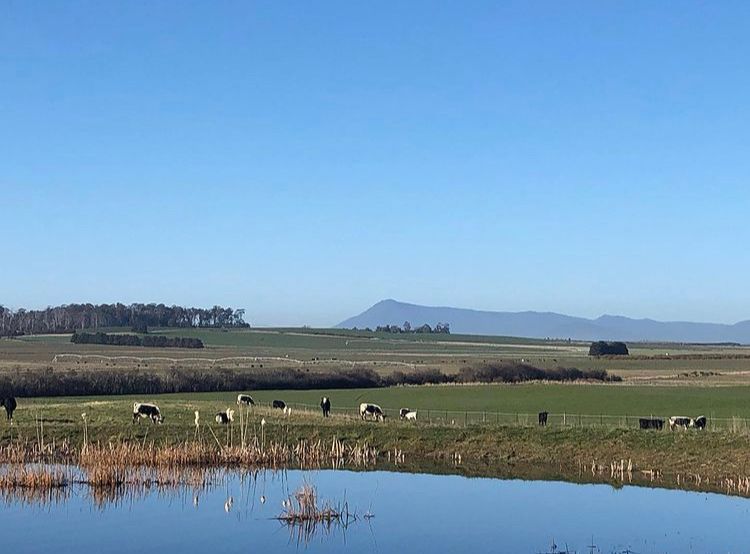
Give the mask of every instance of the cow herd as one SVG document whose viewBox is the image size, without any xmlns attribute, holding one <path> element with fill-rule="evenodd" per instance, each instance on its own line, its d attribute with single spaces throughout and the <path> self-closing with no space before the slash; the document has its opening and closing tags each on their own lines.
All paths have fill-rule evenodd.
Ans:
<svg viewBox="0 0 750 554">
<path fill-rule="evenodd" d="M 133 423 L 140 423 L 141 419 L 146 418 L 151 420 L 154 424 L 163 424 L 164 418 L 158 406 L 150 403 L 134 402 L 133 407 Z M 384 421 L 387 417 L 384 411 L 378 404 L 360 403 L 359 414 L 362 420 Z M 234 409 L 229 408 L 216 413 L 214 418 L 217 423 L 226 425 L 234 421 Z M 399 412 L 399 419 L 406 421 L 417 421 L 417 411 L 402 407 Z M 248 407 L 255 406 L 255 402 L 251 396 L 243 393 L 237 396 L 236 405 Z M 276 399 L 271 402 L 272 409 L 282 410 L 285 415 L 291 415 L 291 409 L 284 401 Z M 320 406 L 324 418 L 329 417 L 331 412 L 331 401 L 329 397 L 321 397 Z M 199 420 L 199 415 L 196 411 L 196 426 Z"/>
<path fill-rule="evenodd" d="M 669 429 L 673 431 L 676 429 L 688 429 L 693 428 L 702 430 L 706 428 L 707 424 L 707 417 L 702 415 L 694 418 L 683 416 L 671 416 L 668 420 Z M 659 430 L 663 429 L 665 421 L 663 419 L 655 418 L 639 418 L 639 428 L 644 430 L 653 429 Z"/>
<path fill-rule="evenodd" d="M 134 402 L 133 406 L 132 421 L 139 424 L 141 419 L 150 419 L 153 424 L 163 424 L 164 418 L 158 406 L 151 403 Z M 694 418 L 686 416 L 673 416 L 668 418 L 667 422 L 670 430 L 681 429 L 705 429 L 708 422 L 706 416 L 702 415 Z M 359 407 L 359 415 L 362 420 L 383 421 L 387 418 L 385 412 L 378 404 L 362 402 Z M 643 430 L 663 430 L 665 423 L 664 419 L 649 417 L 651 418 L 639 418 L 639 428 Z M 14 396 L 0 397 L 0 407 L 4 407 L 6 414 L 6 419 L 12 424 L 14 412 L 18 405 Z M 218 424 L 228 424 L 234 421 L 234 409 L 229 408 L 216 413 L 214 419 Z M 399 419 L 406 421 L 417 421 L 417 411 L 402 407 L 399 411 Z M 237 396 L 236 402 L 239 407 L 248 407 L 255 406 L 255 402 L 249 394 L 242 393 Z M 323 396 L 320 402 L 320 408 L 324 418 L 329 417 L 331 412 L 331 398 Z M 286 415 L 291 415 L 291 409 L 283 400 L 272 400 L 271 407 L 280 410 Z M 538 413 L 538 426 L 547 426 L 549 412 L 543 411 Z M 196 411 L 196 426 L 199 417 Z"/>
<path fill-rule="evenodd" d="M 707 420 L 706 416 L 702 415 L 695 418 L 680 416 L 673 416 L 668 419 L 669 429 L 673 431 L 676 429 L 687 429 L 691 428 L 700 429 L 705 429 L 707 425 Z M 665 422 L 663 419 L 655 418 L 639 418 L 639 429 L 646 430 L 652 429 L 657 430 L 662 430 Z M 548 420 L 549 412 L 543 411 L 538 413 L 538 424 L 541 426 L 546 426 Z"/>
</svg>

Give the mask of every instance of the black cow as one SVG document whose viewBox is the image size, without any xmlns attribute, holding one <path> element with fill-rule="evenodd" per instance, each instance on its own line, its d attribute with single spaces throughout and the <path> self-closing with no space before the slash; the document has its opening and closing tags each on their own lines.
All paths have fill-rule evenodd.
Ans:
<svg viewBox="0 0 750 554">
<path fill-rule="evenodd" d="M 140 423 L 140 418 L 150 418 L 153 423 L 163 423 L 163 418 L 158 407 L 154 404 L 140 403 L 136 402 L 133 406 L 133 423 Z"/>
<path fill-rule="evenodd" d="M 322 397 L 320 404 L 321 409 L 324 417 L 329 417 L 330 412 L 331 408 L 331 403 L 329 398 L 327 397 Z"/>
<path fill-rule="evenodd" d="M 639 418 L 639 425 L 640 429 L 646 430 L 651 429 L 661 430 L 664 424 L 664 420 L 655 418 Z"/>
<path fill-rule="evenodd" d="M 694 427 L 698 429 L 705 429 L 707 424 L 707 417 L 702 415 L 697 417 L 694 421 Z"/>
<path fill-rule="evenodd" d="M 234 410 L 228 408 L 227 410 L 223 411 L 217 413 L 215 417 L 215 421 L 220 424 L 224 424 L 225 425 L 233 422 Z"/>
<path fill-rule="evenodd" d="M 12 423 L 13 417 L 13 413 L 17 406 L 17 402 L 14 397 L 10 396 L 11 397 L 0 398 L 0 406 L 3 406 L 6 412 L 7 420 Z"/>
<path fill-rule="evenodd" d="M 285 410 L 286 409 L 286 405 L 284 401 L 280 400 L 273 400 L 272 403 L 272 408 L 277 409 Z"/>
<path fill-rule="evenodd" d="M 538 424 L 541 426 L 546 426 L 548 417 L 548 412 L 544 411 L 538 413 Z"/>
</svg>

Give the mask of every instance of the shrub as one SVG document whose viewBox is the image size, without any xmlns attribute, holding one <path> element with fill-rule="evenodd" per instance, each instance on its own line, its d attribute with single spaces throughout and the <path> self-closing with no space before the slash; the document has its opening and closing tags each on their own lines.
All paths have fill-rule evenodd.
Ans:
<svg viewBox="0 0 750 554">
<path fill-rule="evenodd" d="M 602 381 L 620 381 L 621 377 L 610 375 L 604 370 L 582 370 L 575 368 L 566 368 L 560 367 L 552 369 L 544 369 L 525 364 L 484 365 L 477 367 L 467 367 L 460 370 L 456 378 L 457 383 L 517 383 L 527 381 L 540 380 L 555 381 L 559 382 L 566 381 L 591 380 Z"/>
<path fill-rule="evenodd" d="M 205 348 L 202 342 L 199 338 L 185 337 L 168 337 L 161 335 L 145 335 L 141 337 L 137 335 L 129 334 L 107 334 L 99 332 L 95 333 L 74 333 L 71 338 L 71 342 L 78 344 L 93 344 L 123 346 L 164 347 L 189 348 Z"/>
<path fill-rule="evenodd" d="M 625 356 L 629 355 L 628 348 L 624 342 L 618 342 L 596 341 L 591 344 L 589 352 L 589 356 Z"/>
</svg>

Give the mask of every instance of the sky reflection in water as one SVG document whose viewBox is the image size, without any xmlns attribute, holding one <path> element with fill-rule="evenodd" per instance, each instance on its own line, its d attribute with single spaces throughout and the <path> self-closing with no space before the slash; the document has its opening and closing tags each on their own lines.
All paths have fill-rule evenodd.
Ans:
<svg viewBox="0 0 750 554">
<path fill-rule="evenodd" d="M 201 552 L 384 552 L 482 552 L 537 553 L 550 551 L 553 540 L 559 549 L 588 553 L 593 539 L 597 552 L 680 553 L 741 553 L 750 549 L 745 529 L 750 516 L 750 500 L 713 494 L 630 487 L 615 489 L 606 485 L 584 485 L 555 482 L 503 480 L 377 472 L 317 471 L 260 472 L 255 479 L 229 474 L 209 490 L 199 492 L 197 506 L 193 490 L 174 492 L 154 491 L 97 507 L 86 488 L 74 488 L 64 501 L 48 504 L 13 501 L 3 503 L 0 530 L 5 552 L 66 552 L 97 551 L 132 553 L 147 547 L 158 554 Z M 316 485 L 320 498 L 338 503 L 346 499 L 360 519 L 346 528 L 319 529 L 307 543 L 273 518 L 282 511 L 282 500 L 304 482 Z M 376 516 L 369 520 L 360 518 L 369 510 Z"/>
</svg>

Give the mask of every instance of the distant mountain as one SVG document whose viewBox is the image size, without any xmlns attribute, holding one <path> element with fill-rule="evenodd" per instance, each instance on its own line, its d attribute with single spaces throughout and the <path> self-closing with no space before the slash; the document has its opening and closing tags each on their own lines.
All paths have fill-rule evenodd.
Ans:
<svg viewBox="0 0 750 554">
<path fill-rule="evenodd" d="M 663 322 L 647 319 L 633 319 L 621 316 L 604 315 L 594 320 L 548 312 L 498 312 L 446 307 L 431 307 L 400 302 L 390 299 L 379 302 L 360 314 L 344 321 L 337 326 L 341 328 L 374 328 L 379 325 L 401 325 L 408 320 L 413 327 L 426 323 L 433 326 L 438 322 L 450 323 L 451 333 L 493 335 L 536 338 L 555 338 L 585 340 L 610 340 L 719 343 L 728 342 L 750 344 L 750 321 L 743 321 L 732 325 L 711 323 L 681 322 Z"/>
</svg>

